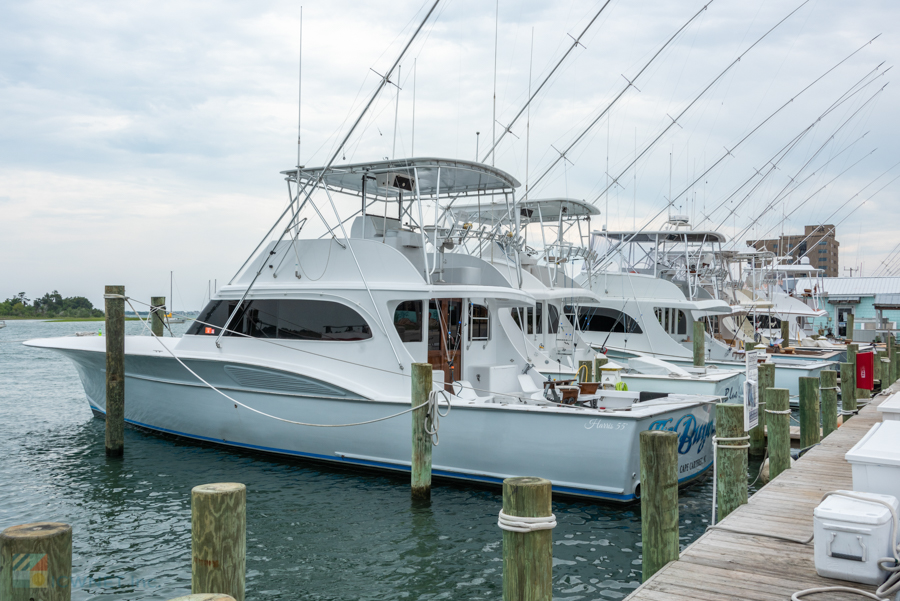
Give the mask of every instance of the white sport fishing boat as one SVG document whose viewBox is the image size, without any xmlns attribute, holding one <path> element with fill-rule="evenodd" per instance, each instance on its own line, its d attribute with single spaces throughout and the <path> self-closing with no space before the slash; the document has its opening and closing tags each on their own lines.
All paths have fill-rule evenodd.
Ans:
<svg viewBox="0 0 900 601">
<path fill-rule="evenodd" d="M 366 467 L 408 472 L 411 454 L 409 415 L 393 416 L 410 408 L 411 363 L 432 363 L 436 389 L 451 388 L 439 409 L 453 411 L 440 421 L 440 444 L 433 451 L 433 474 L 463 480 L 498 483 L 508 476 L 529 475 L 549 478 L 557 492 L 627 502 L 640 496 L 639 433 L 644 430 L 671 430 L 679 435 L 679 481 L 690 482 L 711 467 L 715 396 L 669 394 L 642 403 L 639 392 L 604 392 L 574 406 L 548 402 L 540 391 L 545 372 L 563 368 L 549 363 L 536 367 L 500 323 L 515 309 L 533 310 L 536 298 L 476 255 L 446 252 L 475 234 L 465 224 L 446 227 L 437 221 L 457 198 L 504 198 L 514 212 L 516 180 L 498 169 L 474 162 L 422 158 L 286 171 L 292 202 L 271 230 L 284 233 L 275 241 L 267 236 L 228 285 L 221 288 L 182 338 L 129 336 L 125 340 L 125 416 L 127 423 L 153 431 L 235 447 Z M 27 345 L 55 350 L 74 360 L 92 410 L 99 417 L 105 414 L 104 338 L 67 338 L 28 340 Z M 339 220 L 335 194 L 360 202 L 350 227 L 328 225 L 316 203 L 329 204 Z M 311 207 L 330 231 L 323 239 L 303 238 L 302 209 Z M 522 257 L 517 236 L 482 234 L 516 262 Z M 371 422 L 347 427 L 312 427 Z"/>
</svg>

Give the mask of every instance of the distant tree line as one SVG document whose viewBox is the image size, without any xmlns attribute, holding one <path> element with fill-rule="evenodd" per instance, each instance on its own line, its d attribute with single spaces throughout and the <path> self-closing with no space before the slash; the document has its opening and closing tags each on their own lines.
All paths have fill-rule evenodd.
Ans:
<svg viewBox="0 0 900 601">
<path fill-rule="evenodd" d="M 78 296 L 63 298 L 59 292 L 55 290 L 50 293 L 46 293 L 43 297 L 32 300 L 26 297 L 26 293 L 22 292 L 0 303 L 0 317 L 41 318 L 79 318 L 104 317 L 103 311 L 94 308 L 92 304 L 87 298 Z"/>
</svg>

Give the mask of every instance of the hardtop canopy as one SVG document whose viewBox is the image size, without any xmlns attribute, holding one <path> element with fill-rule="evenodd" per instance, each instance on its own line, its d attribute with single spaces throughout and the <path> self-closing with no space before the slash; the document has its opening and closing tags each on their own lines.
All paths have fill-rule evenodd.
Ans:
<svg viewBox="0 0 900 601">
<path fill-rule="evenodd" d="M 508 194 L 521 185 L 516 179 L 504 171 L 485 164 L 470 161 L 435 158 L 408 158 L 332 166 L 324 174 L 321 181 L 332 190 L 351 195 L 362 196 L 364 178 L 366 199 L 394 200 L 401 196 L 414 198 L 418 189 L 419 197 L 429 199 L 481 195 L 488 196 Z M 301 168 L 281 172 L 291 180 L 299 182 L 301 186 L 313 184 L 323 172 L 323 167 Z"/>
</svg>

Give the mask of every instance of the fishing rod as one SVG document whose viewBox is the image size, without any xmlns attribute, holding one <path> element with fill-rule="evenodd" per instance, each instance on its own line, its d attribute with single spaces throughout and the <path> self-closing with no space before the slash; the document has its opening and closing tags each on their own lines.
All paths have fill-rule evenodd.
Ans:
<svg viewBox="0 0 900 601">
<path fill-rule="evenodd" d="M 516 122 L 526 110 L 532 101 L 554 74 L 574 49 L 579 45 L 583 46 L 580 41 L 606 8 L 610 4 L 611 0 L 607 0 L 604 4 L 578 36 L 577 38 L 572 38 L 573 42 L 549 73 L 529 97 L 524 105 L 506 127 L 505 125 L 500 136 L 480 161 L 485 164 L 507 133 L 512 133 L 511 129 Z"/>
<path fill-rule="evenodd" d="M 789 180 L 782 189 L 773 199 L 760 214 L 760 215 L 738 233 L 738 236 L 743 236 L 765 215 L 777 204 L 785 199 L 799 187 L 800 183 L 796 184 L 790 191 L 785 192 L 797 178 L 824 149 L 824 148 L 834 140 L 837 133 L 855 117 L 863 108 L 883 91 L 887 84 L 866 100 L 863 104 L 846 119 L 841 124 L 830 137 L 825 140 L 816 151 L 797 171 L 792 178 L 789 175 Z M 806 177 L 801 184 L 810 178 Z M 753 242 L 756 243 L 762 236 Z M 850 96 L 843 100 L 849 100 Z M 865 88 L 861 88 L 858 92 Z"/>
<path fill-rule="evenodd" d="M 807 202 L 813 198 L 848 171 L 873 154 L 878 149 L 874 149 L 859 159 L 854 163 L 829 181 L 802 201 L 790 212 L 783 216 L 783 220 L 785 220 L 802 207 Z M 772 229 L 779 224 L 777 223 L 772 226 L 756 239 L 753 242 L 750 246 L 753 246 L 770 233 Z"/>
<path fill-rule="evenodd" d="M 556 166 L 560 161 L 564 160 L 566 156 L 593 128 L 612 109 L 631 87 L 637 89 L 635 83 L 671 43 L 695 20 L 703 13 L 714 0 L 710 0 L 678 29 L 672 34 L 631 79 L 621 75 L 628 82 L 606 106 L 575 138 L 551 163 L 535 180 L 522 197 L 517 200 L 516 205 L 528 198 L 531 192 Z M 500 220 L 492 227 L 491 232 L 498 230 L 504 221 Z M 444 210 L 442 218 L 449 212 L 452 206 L 452 201 Z M 482 249 L 484 242 L 480 241 L 477 249 Z"/>
<path fill-rule="evenodd" d="M 783 18 L 766 32 L 745 50 L 705 87 L 675 118 L 669 117 L 672 122 L 638 155 L 622 170 L 618 177 L 612 178 L 612 182 L 601 192 L 593 202 L 598 201 L 609 189 L 613 185 L 617 184 L 618 180 L 664 136 L 691 107 L 748 53 L 788 19 L 809 2 L 809 0 L 804 0 L 800 5 Z M 602 257 L 594 264 L 598 266 L 618 248 L 629 243 L 658 217 L 670 207 L 671 203 L 667 202 L 665 207 L 655 215 L 636 232 L 631 235 L 627 240 L 621 240 L 614 246 L 608 249 Z"/>
<path fill-rule="evenodd" d="M 788 100 L 767 118 L 762 121 L 729 150 L 726 147 L 726 153 L 709 168 L 705 171 L 692 182 L 680 193 L 669 201 L 669 206 L 684 194 L 694 185 L 701 180 L 714 168 L 729 155 L 749 137 L 800 96 L 836 69 L 845 62 L 854 56 L 876 40 L 882 34 L 879 34 L 874 37 L 827 70 Z M 861 82 L 858 82 L 843 94 L 841 98 L 852 91 Z M 878 70 L 883 62 L 866 76 L 866 79 L 873 72 Z"/>
<path fill-rule="evenodd" d="M 766 164 L 772 165 L 764 175 L 755 169 L 755 174 L 751 175 L 746 182 L 727 197 L 711 212 L 707 219 L 720 208 L 724 207 L 726 203 L 757 175 L 761 175 L 760 179 L 753 187 L 728 213 L 716 229 L 721 228 L 730 216 L 753 195 L 769 175 L 775 171 L 780 163 L 798 146 L 800 141 L 817 125 L 828 115 L 876 80 L 872 79 L 859 89 L 855 89 L 881 67 L 882 62 L 854 84 L 837 99 L 808 126 L 778 150 Z M 801 184 L 808 180 L 815 172 L 798 183 L 797 179 L 810 161 L 795 173 L 767 206 L 758 217 L 736 235 L 733 239 L 744 235 L 760 219 L 783 198 L 790 194 Z M 818 168 L 820 169 L 841 153 L 839 153 Z M 791 185 L 795 184 L 792 190 L 785 192 Z M 884 75 L 889 69 L 879 75 Z M 832 139 L 829 137 L 826 144 Z"/>
<path fill-rule="evenodd" d="M 872 195 L 857 206 L 840 221 L 836 224 L 827 232 L 823 236 L 827 236 L 836 230 L 836 227 L 844 222 L 851 215 L 857 210 L 892 183 L 898 179 L 900 179 L 900 175 L 898 175 L 875 192 Z M 900 163 L 896 164 L 877 177 L 846 201 L 824 221 L 827 221 L 851 201 L 855 198 L 876 181 L 895 167 Z M 805 253 L 797 258 L 798 261 L 807 255 L 813 249 L 808 249 Z M 811 234 L 802 239 L 801 243 L 809 239 L 813 235 Z"/>
<path fill-rule="evenodd" d="M 700 100 L 705 94 L 710 89 L 735 66 L 738 62 L 782 24 L 803 7 L 810 0 L 804 0 L 800 5 L 779 21 L 745 50 L 720 73 L 674 118 L 668 115 L 671 121 L 642 152 L 633 159 L 622 171 L 619 176 L 614 178 L 592 202 L 596 202 L 605 195 L 612 186 L 617 184 L 619 179 L 649 151 L 673 126 L 677 125 L 682 116 Z M 670 202 L 664 210 L 668 209 Z"/>
<path fill-rule="evenodd" d="M 763 165 L 772 165 L 754 186 L 734 208 L 733 213 L 746 200 L 751 196 L 766 179 L 769 175 L 777 169 L 777 163 L 783 160 L 784 156 L 777 158 L 786 148 L 782 147 L 774 156 Z M 729 201 L 748 184 L 754 179 L 760 175 L 759 170 L 754 169 L 754 173 L 746 180 L 707 215 L 701 212 L 705 217 L 695 226 L 698 228 L 706 221 L 711 219 L 712 215 Z M 870 132 L 866 132 L 858 138 L 846 146 L 830 158 L 815 171 L 798 183 L 801 185 L 816 174 L 820 170 L 852 147 L 866 136 Z M 725 219 L 731 216 L 732 212 Z"/>
<path fill-rule="evenodd" d="M 340 154 L 349 139 L 373 104 L 384 87 L 389 83 L 390 77 L 438 5 L 441 0 L 436 0 L 430 8 L 388 71 L 382 77 L 367 103 L 347 132 L 324 167 L 319 171 L 313 184 L 309 186 L 303 202 L 298 204 L 296 213 L 298 214 L 310 199 L 312 194 L 321 183 L 326 173 Z M 241 309 L 243 302 L 265 267 L 266 261 L 263 259 L 257 272 L 221 329 L 215 341 L 216 348 L 221 348 L 220 340 L 235 316 Z M 324 217 L 315 205 L 315 203 L 311 203 L 324 224 L 331 229 Z M 290 228 L 286 228 L 275 243 L 273 249 L 281 242 Z M 300 167 L 296 170 L 297 186 L 300 186 Z M 395 355 L 402 368 L 402 364 L 395 350 Z M 332 207 L 337 215 L 337 211 L 332 201 Z M 286 210 L 276 223 L 284 217 Z M 298 192 L 297 196 L 298 200 L 301 192 Z M 269 254 L 274 254 L 274 249 Z"/>
</svg>

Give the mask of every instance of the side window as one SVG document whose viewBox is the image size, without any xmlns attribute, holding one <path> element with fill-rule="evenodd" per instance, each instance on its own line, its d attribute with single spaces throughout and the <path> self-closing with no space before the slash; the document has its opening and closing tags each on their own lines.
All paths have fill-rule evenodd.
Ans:
<svg viewBox="0 0 900 601">
<path fill-rule="evenodd" d="M 685 314 L 682 310 L 678 310 L 678 323 L 677 334 L 682 335 L 687 335 L 687 319 Z"/>
<path fill-rule="evenodd" d="M 423 303 L 420 299 L 415 301 L 405 301 L 400 303 L 395 310 L 393 321 L 398 334 L 403 342 L 421 342 L 423 338 L 422 319 L 422 309 Z"/>
<path fill-rule="evenodd" d="M 535 307 L 534 330 L 535 334 L 542 334 L 542 326 L 543 308 L 544 302 L 538 302 Z"/>
<path fill-rule="evenodd" d="M 225 335 L 264 338 L 334 341 L 357 341 L 372 338 L 371 329 L 363 317 L 353 309 L 342 304 L 329 301 L 281 299 L 245 301 L 232 320 Z M 237 301 L 211 301 L 187 331 L 187 335 L 218 335 L 231 313 L 237 306 Z"/>
<path fill-rule="evenodd" d="M 469 303 L 470 310 L 469 315 L 469 340 L 489 340 L 490 336 L 490 328 L 489 311 L 486 306 Z M 515 313 L 516 309 L 513 309 L 515 319 Z"/>
<path fill-rule="evenodd" d="M 552 304 L 548 304 L 548 333 L 552 334 L 556 334 L 558 332 L 559 324 L 559 312 L 556 306 Z"/>
<path fill-rule="evenodd" d="M 577 325 L 582 331 L 591 332 L 638 333 L 642 333 L 642 329 L 634 318 L 620 311 L 611 308 L 586 306 L 578 308 L 577 319 Z M 575 307 L 567 306 L 566 313 L 571 315 L 569 320 L 575 320 Z"/>
</svg>

